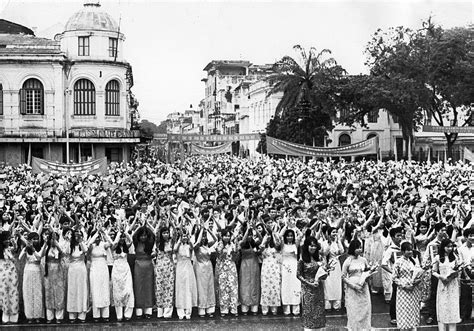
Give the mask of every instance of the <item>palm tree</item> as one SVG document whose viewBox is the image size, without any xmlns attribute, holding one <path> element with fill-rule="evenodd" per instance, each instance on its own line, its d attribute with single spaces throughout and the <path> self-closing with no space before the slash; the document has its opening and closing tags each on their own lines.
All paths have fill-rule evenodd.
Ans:
<svg viewBox="0 0 474 331">
<path fill-rule="evenodd" d="M 266 79 L 271 85 L 269 95 L 283 91 L 283 96 L 276 108 L 274 120 L 280 118 L 279 125 L 289 128 L 295 125 L 291 120 L 304 121 L 305 125 L 300 131 L 304 130 L 308 134 L 292 134 L 288 136 L 281 136 L 277 138 L 298 142 L 311 142 L 315 136 L 320 140 L 327 130 L 332 129 L 332 120 L 336 107 L 336 89 L 339 79 L 345 74 L 345 70 L 337 64 L 334 58 L 330 57 L 331 51 L 326 48 L 319 52 L 312 46 L 308 52 L 298 44 L 292 48 L 299 54 L 298 61 L 289 56 L 285 56 L 273 65 L 274 74 L 269 75 Z M 293 131 L 280 127 L 275 131 L 288 133 Z"/>
</svg>

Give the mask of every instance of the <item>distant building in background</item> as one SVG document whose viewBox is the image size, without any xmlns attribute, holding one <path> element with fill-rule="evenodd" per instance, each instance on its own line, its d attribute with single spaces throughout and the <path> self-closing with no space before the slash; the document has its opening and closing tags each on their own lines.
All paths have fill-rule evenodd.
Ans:
<svg viewBox="0 0 474 331">
<path fill-rule="evenodd" d="M 393 149 L 396 144 L 397 148 L 397 156 L 402 157 L 404 150 L 404 146 L 401 128 L 400 127 L 397 118 L 390 115 L 384 110 L 375 110 L 367 115 L 365 119 L 366 127 L 363 127 L 359 125 L 352 127 L 340 124 L 336 124 L 333 130 L 329 134 L 326 147 L 335 147 L 347 145 L 355 143 L 372 138 L 377 137 L 379 141 L 379 145 L 383 157 L 392 157 L 394 154 Z M 344 117 L 345 116 L 344 111 L 338 114 L 339 118 Z"/>
<path fill-rule="evenodd" d="M 248 61 L 237 61 L 227 60 L 225 61 L 210 61 L 203 70 L 207 72 L 207 77 L 201 80 L 205 83 L 205 95 L 203 109 L 203 120 L 201 132 L 204 134 L 225 134 L 225 128 L 230 126 L 230 124 L 225 125 L 226 120 L 234 123 L 238 109 L 233 108 L 232 97 L 233 99 L 233 90 L 243 82 L 249 73 L 249 68 L 252 64 Z"/>
<path fill-rule="evenodd" d="M 283 96 L 282 92 L 270 95 L 271 86 L 264 78 L 273 73 L 271 65 L 253 65 L 249 61 L 237 60 L 215 60 L 208 63 L 203 70 L 207 72 L 207 77 L 201 80 L 205 83 L 205 97 L 200 103 L 196 112 L 182 114 L 178 113 L 170 114 L 168 118 L 171 122 L 169 132 L 176 133 L 198 133 L 206 135 L 215 134 L 227 134 L 264 133 L 269 122 L 273 118 L 277 106 Z M 396 155 L 400 158 L 407 153 L 408 144 L 403 138 L 402 131 L 397 118 L 383 109 L 370 112 L 365 119 L 366 126 L 356 125 L 352 127 L 336 123 L 350 110 L 344 110 L 338 113 L 333 130 L 329 132 L 325 143 L 327 147 L 337 147 L 357 143 L 375 137 L 379 140 L 380 151 L 383 158 L 392 158 Z M 443 159 L 446 147 L 446 141 L 443 133 L 429 132 L 420 131 L 414 133 L 414 140 L 412 144 L 412 154 L 415 159 L 426 161 L 429 152 L 432 159 Z M 259 155 L 256 151 L 258 141 L 241 141 L 233 146 L 233 154 L 254 156 Z M 460 153 L 460 146 L 468 146 L 473 150 L 474 144 L 474 134 L 460 133 L 455 146 L 455 153 Z M 424 125 L 435 125 L 429 116 L 425 116 Z M 447 114 L 444 119 L 445 123 L 449 123 L 451 114 Z"/>
<path fill-rule="evenodd" d="M 242 87 L 243 96 L 241 98 L 243 102 L 240 115 L 240 121 L 241 133 L 265 133 L 269 121 L 274 117 L 277 106 L 284 94 L 280 92 L 275 94 L 269 95 L 271 87 L 267 81 L 263 80 L 257 80 Z M 256 150 L 258 141 L 245 141 L 240 143 L 245 155 L 255 156 L 257 154 Z"/>
<path fill-rule="evenodd" d="M 125 61 L 123 45 L 125 38 L 115 20 L 95 3 L 86 3 L 82 9 L 70 17 L 64 28 L 53 40 L 36 37 L 31 29 L 5 20 L 0 20 L 0 162 L 17 164 L 30 161 L 32 156 L 62 162 L 78 162 L 106 156 L 109 161 L 128 161 L 131 147 L 140 141 L 138 130 L 134 130 L 135 124 L 137 103 L 130 90 L 133 85 L 132 67 Z M 69 146 L 69 161 L 67 157 L 67 146 Z"/>
<path fill-rule="evenodd" d="M 169 114 L 166 121 L 167 125 L 167 133 L 180 134 L 200 134 L 200 113 L 198 110 L 194 110 L 190 104 L 190 108 L 182 113 L 180 112 L 174 112 Z"/>
</svg>

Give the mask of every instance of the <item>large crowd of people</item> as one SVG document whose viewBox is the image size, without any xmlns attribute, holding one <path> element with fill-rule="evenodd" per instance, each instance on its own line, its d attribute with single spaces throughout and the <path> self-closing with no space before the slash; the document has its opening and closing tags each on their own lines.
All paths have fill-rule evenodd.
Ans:
<svg viewBox="0 0 474 331">
<path fill-rule="evenodd" d="M 350 330 L 371 329 L 371 299 L 373 295 L 384 296 L 393 326 L 409 330 L 420 325 L 423 310 L 425 323 L 438 323 L 439 328 L 454 330 L 458 322 L 471 318 L 472 300 L 470 279 L 474 258 L 474 175 L 470 164 L 362 161 L 352 163 L 272 159 L 265 157 L 255 160 L 224 156 L 196 156 L 174 164 L 164 164 L 151 160 L 136 160 L 127 164 L 111 164 L 107 174 L 82 176 L 34 174 L 27 165 L 16 167 L 3 166 L 0 170 L 0 305 L 3 323 L 16 323 L 24 317 L 28 323 L 82 323 L 89 317 L 98 321 L 162 318 L 192 319 L 200 317 L 281 314 L 300 317 L 305 330 L 325 327 L 327 310 L 346 311 Z"/>
</svg>

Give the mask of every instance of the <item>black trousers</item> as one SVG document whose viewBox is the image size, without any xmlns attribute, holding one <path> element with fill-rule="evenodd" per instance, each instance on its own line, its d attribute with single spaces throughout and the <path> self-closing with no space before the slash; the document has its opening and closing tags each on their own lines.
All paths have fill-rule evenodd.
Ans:
<svg viewBox="0 0 474 331">
<path fill-rule="evenodd" d="M 470 285 L 463 282 L 461 282 L 460 293 L 460 313 L 461 317 L 463 320 L 467 320 L 471 318 L 472 306 L 472 289 Z"/>
<path fill-rule="evenodd" d="M 396 319 L 396 301 L 397 289 L 397 285 L 394 283 L 392 283 L 392 294 L 390 304 L 390 318 L 391 320 Z"/>
<path fill-rule="evenodd" d="M 438 278 L 431 276 L 431 281 L 430 296 L 427 302 L 426 309 L 427 307 L 427 315 L 436 321 L 437 319 L 436 302 L 437 296 Z"/>
</svg>

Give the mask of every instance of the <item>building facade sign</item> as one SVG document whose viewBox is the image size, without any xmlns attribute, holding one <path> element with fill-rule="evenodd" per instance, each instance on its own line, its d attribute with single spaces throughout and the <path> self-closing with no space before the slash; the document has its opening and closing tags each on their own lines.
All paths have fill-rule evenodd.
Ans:
<svg viewBox="0 0 474 331">
<path fill-rule="evenodd" d="M 450 133 L 474 133 L 474 126 L 466 126 L 462 127 L 456 126 L 434 126 L 424 125 L 423 127 L 423 131 L 426 132 Z"/>
<path fill-rule="evenodd" d="M 115 129 L 70 129 L 70 137 L 73 138 L 140 138 L 140 130 Z"/>
</svg>

